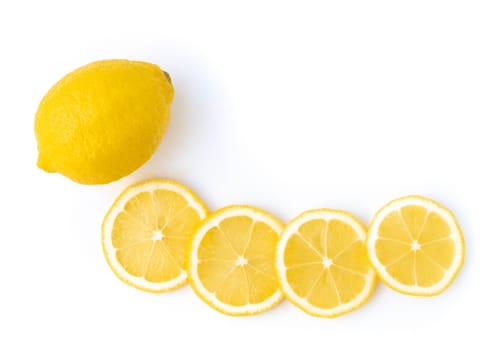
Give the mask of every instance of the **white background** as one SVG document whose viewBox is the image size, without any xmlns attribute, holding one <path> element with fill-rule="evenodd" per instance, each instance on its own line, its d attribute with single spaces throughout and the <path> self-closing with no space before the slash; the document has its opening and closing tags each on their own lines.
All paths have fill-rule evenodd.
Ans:
<svg viewBox="0 0 495 350">
<path fill-rule="evenodd" d="M 484 344 L 481 348 L 494 348 L 493 317 L 495 310 L 494 154 L 495 78 L 495 3 L 491 1 L 310 1 L 290 2 L 256 1 L 148 2 L 102 1 L 56 2 L 48 1 L 5 1 L 0 4 L 0 93 L 1 141 L 0 349 L 179 349 L 185 347 L 227 349 L 278 348 L 355 349 L 367 347 L 387 349 L 429 349 Z M 395 197 L 413 193 L 429 196 L 454 210 L 465 235 L 467 254 L 463 269 L 454 284 L 442 295 L 431 298 L 408 297 L 394 292 L 379 284 L 374 296 L 363 308 L 335 320 L 309 317 L 286 301 L 271 311 L 255 317 L 233 318 L 215 312 L 198 299 L 188 286 L 167 294 L 151 295 L 120 283 L 105 263 L 100 242 L 100 225 L 107 208 L 125 187 L 140 180 L 158 176 L 176 179 L 193 188 L 213 210 L 228 204 L 242 203 L 260 206 L 286 221 L 305 209 L 329 207 L 352 211 L 367 225 L 376 209 Z M 126 58 L 152 61 L 171 74 L 176 90 L 170 126 L 158 151 L 147 164 L 123 180 L 104 186 L 83 186 L 36 168 L 37 149 L 33 130 L 34 113 L 43 94 L 63 75 L 81 65 L 102 58 Z"/>
</svg>

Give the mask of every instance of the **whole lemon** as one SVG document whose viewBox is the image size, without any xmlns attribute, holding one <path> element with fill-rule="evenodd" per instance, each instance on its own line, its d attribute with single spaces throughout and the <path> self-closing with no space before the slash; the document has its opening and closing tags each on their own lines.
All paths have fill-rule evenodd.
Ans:
<svg viewBox="0 0 495 350">
<path fill-rule="evenodd" d="M 129 174 L 145 163 L 156 150 L 167 127 L 170 117 L 170 107 L 174 92 L 169 76 L 156 65 L 151 63 L 118 59 L 97 61 L 79 68 L 65 76 L 52 87 L 41 101 L 35 117 L 35 132 L 38 144 L 38 167 L 48 172 L 57 172 L 79 183 L 88 184 L 102 184 L 112 182 Z"/>
</svg>

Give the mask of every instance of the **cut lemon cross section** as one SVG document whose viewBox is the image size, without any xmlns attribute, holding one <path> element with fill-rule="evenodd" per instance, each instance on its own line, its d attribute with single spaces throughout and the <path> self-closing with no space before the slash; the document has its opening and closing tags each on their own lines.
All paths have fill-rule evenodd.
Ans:
<svg viewBox="0 0 495 350">
<path fill-rule="evenodd" d="M 247 206 L 231 206 L 219 210 L 210 215 L 199 228 L 194 235 L 191 244 L 188 270 L 191 285 L 198 296 L 216 310 L 229 315 L 248 315 L 257 314 L 271 308 L 281 300 L 282 296 L 276 277 L 274 262 L 275 248 L 283 227 L 282 223 L 275 217 L 259 209 Z"/>
<path fill-rule="evenodd" d="M 365 228 L 356 218 L 345 212 L 326 209 L 319 209 L 305 212 L 288 223 L 277 246 L 276 259 L 276 268 L 282 290 L 287 298 L 298 307 L 309 314 L 322 317 L 335 317 L 353 310 L 365 303 L 371 295 L 376 284 L 376 276 L 368 261 L 365 246 L 366 235 Z"/>
<path fill-rule="evenodd" d="M 437 295 L 446 289 L 454 279 L 461 267 L 464 255 L 464 244 L 461 230 L 454 216 L 449 210 L 429 199 L 418 196 L 407 196 L 390 202 L 377 212 L 370 226 L 367 245 L 371 262 L 383 282 L 393 289 L 405 294 L 416 295 Z"/>
<path fill-rule="evenodd" d="M 119 196 L 105 217 L 102 227 L 102 240 L 104 253 L 107 261 L 115 274 L 123 281 L 142 290 L 153 292 L 162 292 L 176 288 L 184 284 L 188 278 L 185 269 L 186 251 L 190 237 L 194 230 L 206 216 L 207 210 L 202 201 L 188 188 L 174 181 L 158 179 L 154 179 L 139 183 L 129 187 Z"/>
</svg>

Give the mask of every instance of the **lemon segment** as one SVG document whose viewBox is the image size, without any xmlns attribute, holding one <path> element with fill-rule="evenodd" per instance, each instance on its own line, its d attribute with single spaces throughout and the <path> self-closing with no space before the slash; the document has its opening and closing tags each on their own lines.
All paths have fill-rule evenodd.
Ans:
<svg viewBox="0 0 495 350">
<path fill-rule="evenodd" d="M 289 222 L 284 230 L 277 246 L 276 257 L 276 268 L 282 291 L 291 302 L 310 315 L 325 317 L 335 317 L 354 310 L 366 302 L 373 292 L 376 282 L 375 273 L 369 263 L 366 252 L 365 245 L 366 234 L 364 226 L 353 216 L 345 212 L 327 209 L 319 209 L 305 212 Z"/>
<path fill-rule="evenodd" d="M 274 262 L 275 248 L 284 225 L 273 216 L 259 209 L 248 206 L 231 206 L 219 210 L 211 214 L 197 230 L 192 239 L 189 253 L 188 272 L 191 285 L 199 297 L 213 308 L 223 313 L 231 315 L 251 315 L 260 313 L 276 305 L 281 300 L 282 296 L 276 277 Z"/>
<path fill-rule="evenodd" d="M 413 295 L 437 295 L 444 291 L 452 282 L 459 271 L 463 261 L 465 248 L 461 230 L 454 216 L 449 210 L 430 199 L 418 196 L 408 196 L 391 201 L 377 212 L 370 225 L 367 246 L 371 263 L 384 283 L 390 287 L 402 293 Z"/>
<path fill-rule="evenodd" d="M 126 189 L 117 199 L 105 217 L 102 227 L 102 240 L 104 253 L 108 263 L 116 275 L 125 282 L 137 288 L 152 292 L 164 292 L 178 287 L 186 282 L 187 276 L 185 269 L 187 248 L 190 237 L 194 230 L 206 216 L 207 210 L 202 201 L 189 189 L 175 181 L 159 179 L 153 179 L 136 184 Z"/>
</svg>

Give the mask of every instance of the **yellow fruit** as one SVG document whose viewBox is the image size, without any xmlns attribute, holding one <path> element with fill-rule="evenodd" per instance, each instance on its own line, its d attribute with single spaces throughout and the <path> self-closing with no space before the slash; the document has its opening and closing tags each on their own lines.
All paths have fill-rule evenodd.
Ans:
<svg viewBox="0 0 495 350">
<path fill-rule="evenodd" d="M 197 230 L 192 239 L 189 253 L 188 268 L 189 279 L 192 286 L 198 296 L 216 310 L 229 315 L 250 315 L 260 313 L 278 304 L 282 297 L 276 277 L 274 266 L 274 259 L 275 249 L 283 224 L 276 218 L 262 210 L 247 206 L 231 206 L 219 210 L 210 215 Z"/>
<path fill-rule="evenodd" d="M 64 77 L 51 88 L 41 101 L 35 119 L 35 132 L 38 143 L 38 166 L 48 172 L 57 172 L 77 182 L 85 184 L 102 184 L 114 181 L 133 172 L 149 159 L 158 146 L 168 124 L 170 115 L 169 108 L 173 98 L 173 87 L 167 74 L 154 64 L 143 62 L 123 60 L 104 60 L 91 63 L 75 70 Z"/>
<path fill-rule="evenodd" d="M 459 271 L 463 261 L 465 248 L 461 230 L 453 214 L 447 209 L 430 199 L 418 196 L 407 196 L 390 202 L 378 211 L 375 215 L 370 226 L 367 245 L 371 262 L 383 282 L 396 291 L 411 295 L 437 295 L 446 289 L 452 282 Z"/>
<path fill-rule="evenodd" d="M 351 311 L 361 306 L 369 299 L 376 285 L 376 275 L 369 263 L 365 247 L 366 231 L 364 226 L 353 216 L 345 212 L 328 209 L 306 211 L 288 223 L 277 246 L 276 255 L 276 268 L 282 291 L 291 302 L 310 315 L 322 317 L 335 317 Z"/>
<path fill-rule="evenodd" d="M 107 261 L 113 271 L 120 279 L 128 284 L 140 289 L 151 292 L 164 292 L 178 287 L 184 284 L 188 278 L 185 268 L 186 251 L 190 237 L 194 230 L 206 216 L 207 210 L 202 201 L 189 189 L 175 181 L 159 179 L 153 179 L 136 184 L 126 189 L 116 200 L 104 218 L 102 229 L 102 241 L 104 253 Z"/>
</svg>

